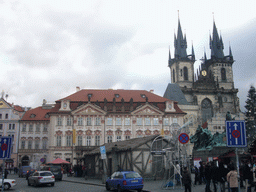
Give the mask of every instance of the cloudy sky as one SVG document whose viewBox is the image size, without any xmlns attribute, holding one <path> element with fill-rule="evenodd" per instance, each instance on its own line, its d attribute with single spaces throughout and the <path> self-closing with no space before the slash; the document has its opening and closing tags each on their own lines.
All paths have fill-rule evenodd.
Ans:
<svg viewBox="0 0 256 192">
<path fill-rule="evenodd" d="M 205 48 L 208 58 L 210 57 L 209 40 L 209 35 L 212 31 L 214 17 L 218 30 L 222 35 L 224 43 L 224 52 L 227 56 L 230 43 L 235 61 L 233 68 L 235 87 L 239 89 L 239 94 L 242 110 L 250 85 L 256 85 L 256 32 L 256 0 L 228 0 L 224 1 L 200 0 L 189 1 L 181 0 L 95 0 L 77 0 L 73 1 L 63 0 L 0 0 L 0 91 L 4 90 L 5 94 L 10 95 L 6 101 L 23 106 L 38 107 L 45 98 L 50 103 L 74 93 L 77 85 L 83 89 L 88 88 L 140 89 L 147 90 L 154 89 L 155 93 L 162 96 L 170 80 L 170 74 L 168 65 L 168 50 L 170 45 L 172 56 L 174 52 L 173 41 L 174 34 L 177 30 L 178 10 L 183 32 L 187 34 L 188 53 L 191 53 L 192 41 L 195 49 L 196 59 L 195 68 L 197 68 Z"/>
</svg>

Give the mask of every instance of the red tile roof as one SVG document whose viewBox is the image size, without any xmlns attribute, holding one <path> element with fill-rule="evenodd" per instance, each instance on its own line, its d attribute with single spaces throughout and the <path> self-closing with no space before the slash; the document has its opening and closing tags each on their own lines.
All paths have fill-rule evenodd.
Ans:
<svg viewBox="0 0 256 192">
<path fill-rule="evenodd" d="M 23 116 L 21 120 L 22 121 L 50 121 L 50 118 L 45 116 L 47 115 L 46 114 L 52 110 L 50 109 L 43 109 L 42 107 L 38 107 L 27 111 L 26 112 Z"/>
<path fill-rule="evenodd" d="M 14 109 L 19 112 L 24 112 L 24 110 L 21 106 L 16 105 L 15 104 Z"/>
<path fill-rule="evenodd" d="M 65 99 L 67 99 L 73 101 L 77 101 L 88 102 L 88 94 L 92 94 L 91 101 L 91 102 L 95 102 L 98 100 L 99 102 L 103 102 L 105 97 L 108 101 L 113 101 L 113 98 L 116 98 L 116 102 L 121 102 L 122 97 L 123 98 L 125 102 L 129 102 L 131 98 L 133 98 L 133 102 L 145 102 L 146 100 L 147 99 L 140 96 L 144 94 L 147 98 L 148 96 L 148 102 L 164 102 L 168 100 L 168 99 L 147 91 L 145 90 L 127 90 L 119 89 L 115 90 L 109 89 L 103 90 L 105 89 L 83 89 L 69 96 L 59 100 L 58 101 Z M 120 98 L 115 97 L 116 94 L 118 94 Z"/>
<path fill-rule="evenodd" d="M 113 104 L 113 100 L 115 97 L 117 112 L 120 113 L 125 113 L 130 112 L 130 99 L 133 98 L 133 111 L 137 107 L 139 103 L 143 105 L 146 103 L 146 98 L 148 98 L 148 103 L 152 105 L 156 105 L 161 111 L 165 111 L 165 106 L 166 108 L 165 102 L 170 100 L 145 90 L 130 90 L 116 89 L 118 90 L 108 89 L 104 90 L 100 89 L 84 89 L 62 99 L 56 101 L 56 105 L 51 111 L 51 113 L 70 113 L 63 111 L 59 111 L 60 105 L 61 100 L 70 100 L 70 108 L 73 110 L 77 108 L 81 104 L 88 103 L 88 95 L 91 94 L 90 102 L 94 104 L 98 103 L 98 105 L 104 110 L 104 99 L 107 98 L 107 105 L 109 113 L 113 112 L 112 110 Z M 171 112 L 169 113 L 182 114 L 186 114 L 178 107 L 177 102 L 173 102 L 175 103 L 174 107 L 177 112 Z M 124 105 L 125 109 L 123 112 L 121 111 L 122 103 L 122 98 L 124 101 Z M 117 94 L 120 97 L 116 97 Z"/>
</svg>

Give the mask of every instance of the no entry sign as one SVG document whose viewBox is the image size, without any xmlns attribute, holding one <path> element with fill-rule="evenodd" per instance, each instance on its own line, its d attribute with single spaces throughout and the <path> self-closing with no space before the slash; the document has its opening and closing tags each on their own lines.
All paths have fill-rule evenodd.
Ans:
<svg viewBox="0 0 256 192">
<path fill-rule="evenodd" d="M 188 134 L 184 133 L 181 133 L 178 138 L 181 144 L 185 144 L 188 143 L 189 139 L 189 138 Z"/>
</svg>

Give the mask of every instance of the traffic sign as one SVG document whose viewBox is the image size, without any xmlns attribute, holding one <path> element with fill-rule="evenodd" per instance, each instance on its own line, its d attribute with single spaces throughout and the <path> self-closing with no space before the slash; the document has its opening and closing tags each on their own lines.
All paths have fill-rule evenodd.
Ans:
<svg viewBox="0 0 256 192">
<path fill-rule="evenodd" d="M 185 144 L 188 143 L 189 139 L 189 138 L 188 134 L 184 133 L 181 133 L 178 138 L 181 144 Z"/>
<path fill-rule="evenodd" d="M 100 149 L 101 155 L 101 159 L 106 159 L 106 151 L 105 146 L 101 146 Z"/>
<path fill-rule="evenodd" d="M 10 158 L 11 153 L 12 141 L 12 137 L 0 137 L 0 159 L 6 159 Z"/>
<path fill-rule="evenodd" d="M 247 146 L 246 131 L 245 125 L 245 121 L 237 121 L 233 120 L 235 121 L 226 121 L 226 133 L 227 143 L 227 147 L 245 147 Z"/>
</svg>

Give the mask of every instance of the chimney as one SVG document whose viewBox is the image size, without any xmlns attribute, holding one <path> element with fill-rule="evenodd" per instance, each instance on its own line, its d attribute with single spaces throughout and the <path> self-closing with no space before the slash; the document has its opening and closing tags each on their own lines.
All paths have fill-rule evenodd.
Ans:
<svg viewBox="0 0 256 192">
<path fill-rule="evenodd" d="M 80 91 L 80 87 L 78 85 L 76 88 L 76 92 Z"/>
<path fill-rule="evenodd" d="M 151 88 L 150 93 L 154 93 L 154 90 L 152 89 Z"/>
</svg>

